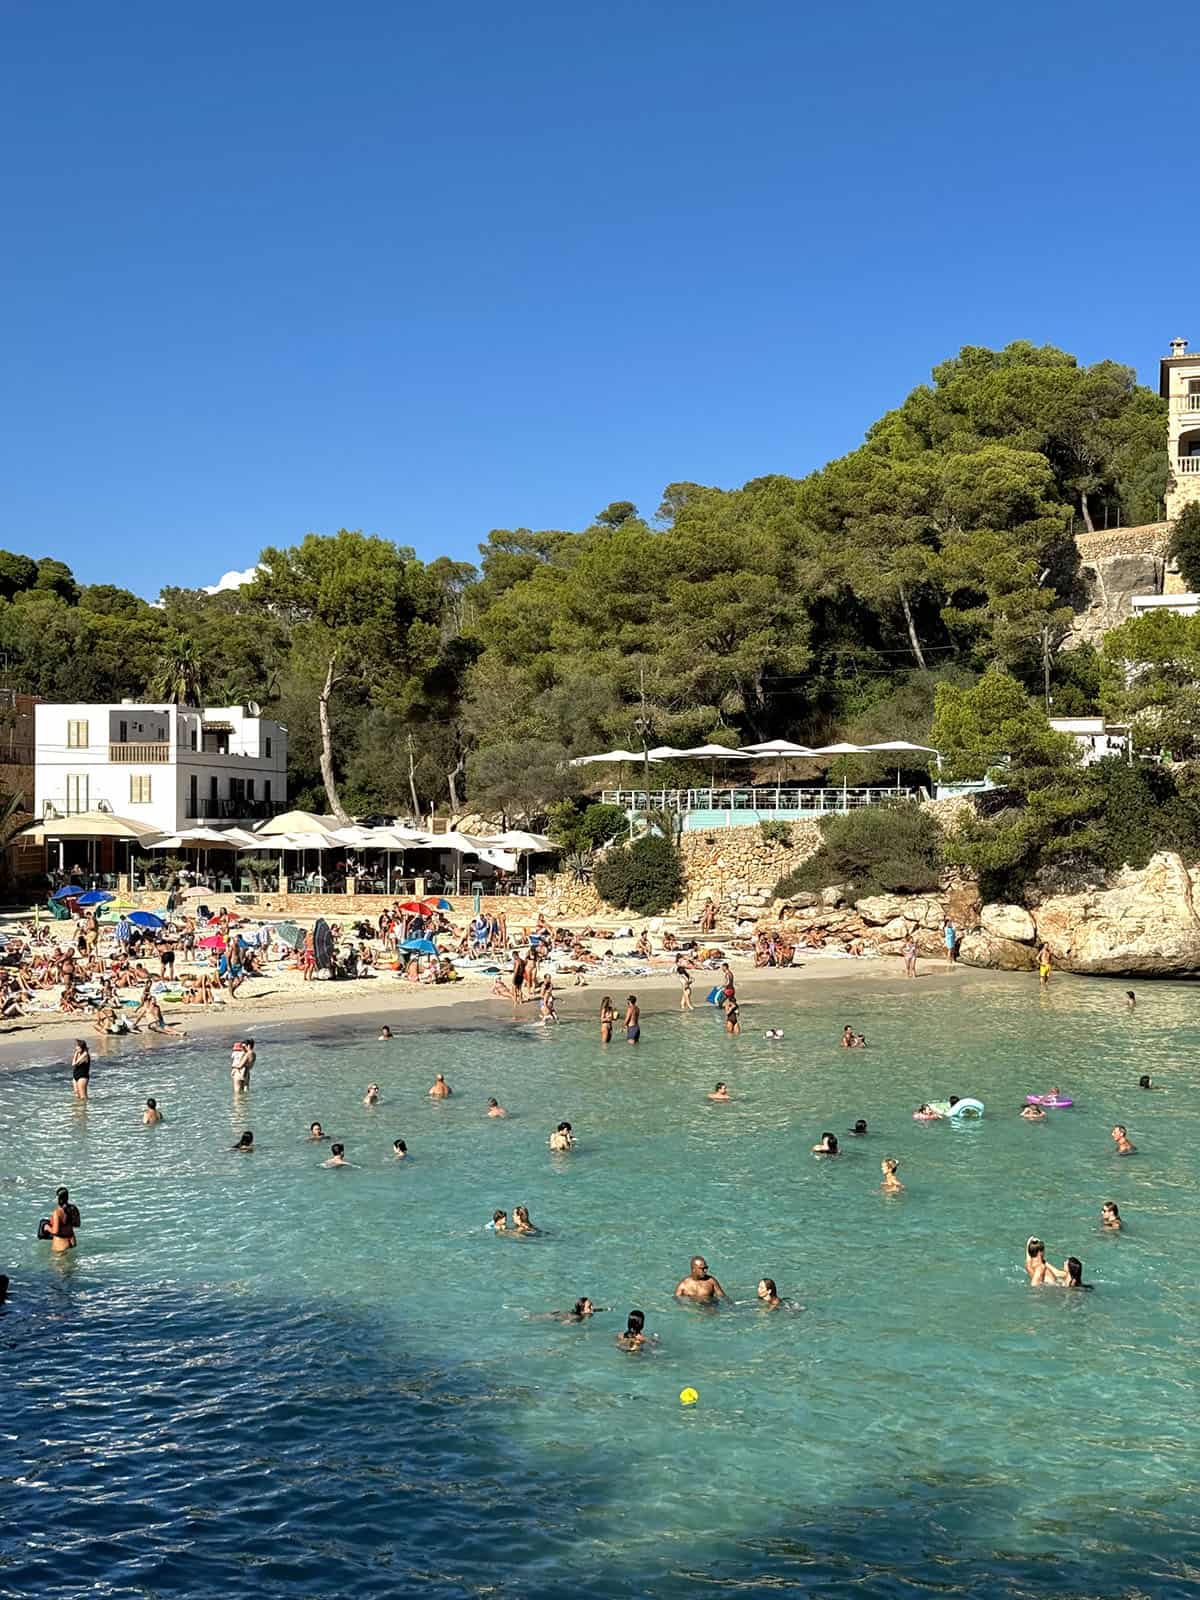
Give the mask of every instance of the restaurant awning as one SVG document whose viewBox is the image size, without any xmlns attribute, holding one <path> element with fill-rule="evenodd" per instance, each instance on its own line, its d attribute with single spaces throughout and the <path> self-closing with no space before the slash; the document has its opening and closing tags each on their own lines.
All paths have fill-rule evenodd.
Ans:
<svg viewBox="0 0 1200 1600">
<path fill-rule="evenodd" d="M 22 831 L 19 837 L 31 839 L 37 843 L 43 843 L 48 839 L 102 839 L 133 840 L 143 844 L 162 837 L 162 831 L 155 827 L 101 811 L 87 811 L 59 818 L 47 818 Z"/>
</svg>

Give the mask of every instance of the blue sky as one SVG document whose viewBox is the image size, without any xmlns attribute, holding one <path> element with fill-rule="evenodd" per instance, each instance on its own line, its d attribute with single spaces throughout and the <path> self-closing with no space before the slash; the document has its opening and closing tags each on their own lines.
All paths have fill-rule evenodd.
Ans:
<svg viewBox="0 0 1200 1600">
<path fill-rule="evenodd" d="M 83 580 L 119 582 L 152 597 L 164 583 L 199 584 L 251 564 L 262 546 L 348 525 L 468 560 L 491 527 L 580 527 L 613 498 L 633 499 L 649 514 L 672 479 L 733 485 L 770 471 L 800 473 L 856 445 L 867 425 L 962 344 L 1025 338 L 1134 364 L 1149 383 L 1173 334 L 1200 342 L 1195 175 L 1170 128 L 1193 116 L 1199 56 L 1182 29 L 1115 0 L 1015 0 L 1005 6 L 620 1 L 594 5 L 409 5 L 400 0 L 216 0 L 204 5 L 5 2 L 0 8 L 0 180 L 5 377 L 0 399 L 5 504 L 0 546 L 67 559 Z"/>
</svg>

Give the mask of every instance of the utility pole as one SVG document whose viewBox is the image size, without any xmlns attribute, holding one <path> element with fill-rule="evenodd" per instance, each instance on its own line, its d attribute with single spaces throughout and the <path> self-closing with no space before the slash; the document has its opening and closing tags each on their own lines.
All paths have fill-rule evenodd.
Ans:
<svg viewBox="0 0 1200 1600">
<path fill-rule="evenodd" d="M 647 712 L 645 690 L 644 665 L 639 669 L 640 697 L 640 714 L 633 724 L 641 739 L 642 745 L 646 812 L 649 813 L 650 803 L 648 737 L 651 727 L 651 721 Z"/>
</svg>

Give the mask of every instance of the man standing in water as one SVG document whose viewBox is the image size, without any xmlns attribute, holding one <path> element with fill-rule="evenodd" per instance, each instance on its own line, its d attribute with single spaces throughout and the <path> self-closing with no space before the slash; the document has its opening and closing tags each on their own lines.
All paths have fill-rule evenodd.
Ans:
<svg viewBox="0 0 1200 1600">
<path fill-rule="evenodd" d="M 451 1097 L 452 1091 L 442 1074 L 438 1072 L 434 1083 L 428 1091 L 429 1096 L 436 1098 Z"/>
<path fill-rule="evenodd" d="M 674 1292 L 676 1297 L 708 1302 L 714 1302 L 725 1298 L 725 1292 L 717 1280 L 709 1273 L 705 1259 L 701 1255 L 691 1259 L 689 1274 L 678 1283 Z"/>
</svg>

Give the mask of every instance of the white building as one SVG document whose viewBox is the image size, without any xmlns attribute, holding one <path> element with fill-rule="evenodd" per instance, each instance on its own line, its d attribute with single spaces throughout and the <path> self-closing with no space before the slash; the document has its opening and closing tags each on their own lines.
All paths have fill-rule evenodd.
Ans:
<svg viewBox="0 0 1200 1600">
<path fill-rule="evenodd" d="M 1132 615 L 1138 616 L 1154 612 L 1160 612 L 1187 617 L 1195 616 L 1200 610 L 1200 595 L 1188 592 L 1142 595 L 1131 596 Z"/>
<path fill-rule="evenodd" d="M 39 821 L 100 810 L 169 834 L 201 824 L 249 824 L 287 808 L 287 730 L 281 725 L 242 707 L 198 708 L 129 702 L 117 704 L 38 704 L 35 708 L 35 814 Z"/>
<path fill-rule="evenodd" d="M 1168 447 L 1170 471 L 1166 500 L 1167 519 L 1173 522 L 1188 504 L 1200 503 L 1200 353 L 1189 353 L 1187 339 L 1176 339 L 1171 342 L 1171 354 L 1160 362 L 1160 393 L 1168 402 Z"/>
<path fill-rule="evenodd" d="M 1127 727 L 1108 724 L 1100 717 L 1057 718 L 1050 717 L 1050 726 L 1055 732 L 1072 735 L 1081 748 L 1085 765 L 1113 756 L 1127 757 L 1129 748 L 1129 731 Z"/>
</svg>

